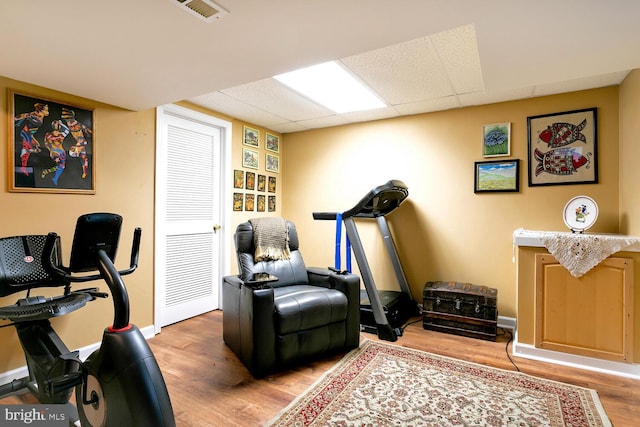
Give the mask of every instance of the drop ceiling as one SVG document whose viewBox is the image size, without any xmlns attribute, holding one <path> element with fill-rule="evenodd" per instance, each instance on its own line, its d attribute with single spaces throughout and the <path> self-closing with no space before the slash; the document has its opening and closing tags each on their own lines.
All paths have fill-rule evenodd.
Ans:
<svg viewBox="0 0 640 427">
<path fill-rule="evenodd" d="M 28 2 L 0 2 L 0 75 L 131 110 L 140 110 L 185 100 L 282 133 L 531 97 L 619 84 L 632 68 L 640 68 L 640 2 L 633 0 L 540 0 L 536 2 L 505 0 L 327 0 L 316 2 L 293 0 L 215 0 L 216 18 L 202 19 L 182 7 L 179 0 L 111 0 L 107 2 L 32 0 Z M 338 115 L 296 94 L 274 80 L 271 76 L 328 60 L 337 60 L 385 100 L 387 108 Z"/>
</svg>

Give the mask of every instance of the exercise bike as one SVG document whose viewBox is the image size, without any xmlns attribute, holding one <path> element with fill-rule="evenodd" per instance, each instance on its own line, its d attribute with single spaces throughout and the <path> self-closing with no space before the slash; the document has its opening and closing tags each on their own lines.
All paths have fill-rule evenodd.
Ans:
<svg viewBox="0 0 640 427">
<path fill-rule="evenodd" d="M 143 335 L 135 325 L 129 323 L 129 303 L 127 291 L 122 276 L 132 273 L 137 267 L 141 233 L 141 228 L 135 229 L 129 268 L 118 272 L 114 264 L 123 217 L 115 214 L 97 213 L 84 215 L 77 220 L 69 267 L 62 266 L 60 238 L 55 234 L 8 237 L 0 239 L 0 298 L 24 290 L 28 294 L 13 305 L 0 308 L 0 319 L 9 319 L 16 330 L 25 355 L 29 375 L 0 386 L 0 396 L 27 389 L 43 404 L 62 404 L 71 407 L 70 422 L 71 426 L 78 418 L 82 426 L 175 426 L 174 414 L 168 392 L 160 369 Z M 53 329 L 49 319 L 67 314 L 85 306 L 87 302 L 109 296 L 95 288 L 72 290 L 71 283 L 105 280 L 110 290 L 114 308 L 114 323 L 105 329 L 100 347 L 84 361 L 80 360 L 78 351 L 70 351 Z M 63 295 L 51 298 L 30 295 L 32 289 L 41 287 L 64 287 Z M 74 387 L 76 404 L 74 408 L 69 401 Z"/>
</svg>

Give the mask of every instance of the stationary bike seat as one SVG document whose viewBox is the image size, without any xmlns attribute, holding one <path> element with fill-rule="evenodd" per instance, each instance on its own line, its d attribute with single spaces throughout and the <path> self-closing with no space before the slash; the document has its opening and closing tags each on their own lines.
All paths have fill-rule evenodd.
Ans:
<svg viewBox="0 0 640 427">
<path fill-rule="evenodd" d="M 87 302 L 95 299 L 95 296 L 90 293 L 84 292 L 72 292 L 68 294 L 51 298 L 47 298 L 40 296 L 23 298 L 18 300 L 16 304 L 10 306 L 0 307 L 0 319 L 8 319 L 15 322 L 22 322 L 49 319 L 50 318 L 64 315 L 83 307 Z"/>
</svg>

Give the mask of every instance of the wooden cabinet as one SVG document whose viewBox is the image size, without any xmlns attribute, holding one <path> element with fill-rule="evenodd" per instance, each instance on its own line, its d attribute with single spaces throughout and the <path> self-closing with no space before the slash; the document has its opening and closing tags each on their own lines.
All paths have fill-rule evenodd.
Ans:
<svg viewBox="0 0 640 427">
<path fill-rule="evenodd" d="M 573 277 L 551 254 L 537 253 L 535 257 L 535 278 L 534 331 L 535 347 L 579 355 L 624 362 L 633 362 L 633 289 L 634 279 L 632 259 L 612 257 L 606 259 L 586 274 L 578 278 Z"/>
</svg>

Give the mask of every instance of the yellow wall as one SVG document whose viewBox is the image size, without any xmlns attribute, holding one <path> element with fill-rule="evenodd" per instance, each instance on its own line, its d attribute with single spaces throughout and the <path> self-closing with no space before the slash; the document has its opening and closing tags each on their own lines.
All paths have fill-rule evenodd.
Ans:
<svg viewBox="0 0 640 427">
<path fill-rule="evenodd" d="M 126 268 L 133 229 L 139 226 L 143 231 L 139 267 L 135 273 L 125 278 L 132 306 L 131 321 L 141 327 L 153 324 L 153 234 L 155 115 L 155 110 L 133 112 L 75 97 L 47 89 L 0 77 L 0 107 L 1 111 L 0 130 L 2 145 L 0 152 L 0 237 L 27 234 L 45 234 L 53 230 L 61 236 L 65 259 L 67 264 L 77 216 L 91 212 L 115 212 L 124 217 L 120 248 L 116 266 Z M 96 195 L 7 193 L 8 135 L 13 132 L 8 111 L 7 88 L 64 103 L 95 107 L 94 141 L 95 147 Z M 100 341 L 102 330 L 112 322 L 111 299 L 90 302 L 88 307 L 60 318 L 52 319 L 52 323 L 68 347 L 74 349 Z M 13 328 L 2 328 L 0 334 L 3 349 L 0 355 L 0 373 L 24 365 L 24 358 Z M 0 298 L 0 306 L 13 304 L 22 294 Z M 98 286 L 105 290 L 107 285 L 93 282 L 89 286 Z"/>
<path fill-rule="evenodd" d="M 640 158 L 640 69 L 636 69 L 630 73 L 620 86 L 620 162 L 619 166 L 620 174 L 620 233 L 640 236 L 640 197 L 638 197 L 638 184 L 640 180 L 640 170 L 636 160 Z"/>
<path fill-rule="evenodd" d="M 285 135 L 284 214 L 297 224 L 303 251 L 307 265 L 329 266 L 333 264 L 333 222 L 312 220 L 313 211 L 344 211 L 352 207 L 370 189 L 391 179 L 403 180 L 409 188 L 409 199 L 388 218 L 403 266 L 415 298 L 421 301 L 424 282 L 436 280 L 468 282 L 497 288 L 500 315 L 516 317 L 515 267 L 513 263 L 512 232 L 518 228 L 545 230 L 565 230 L 562 214 L 565 203 L 574 196 L 583 194 L 593 197 L 600 206 L 599 218 L 591 231 L 618 233 L 618 118 L 618 87 L 606 88 L 447 111 L 303 132 Z M 527 116 L 598 107 L 599 184 L 527 187 Z M 521 159 L 520 192 L 474 194 L 474 162 L 484 160 L 481 155 L 482 124 L 512 122 L 511 158 Z M 374 221 L 359 220 L 359 228 L 378 288 L 398 288 Z"/>
</svg>

